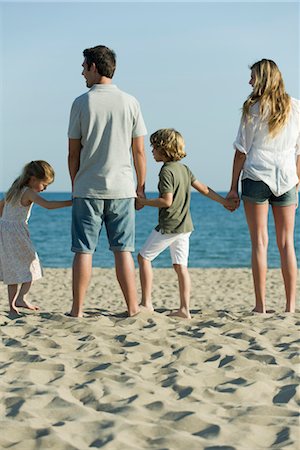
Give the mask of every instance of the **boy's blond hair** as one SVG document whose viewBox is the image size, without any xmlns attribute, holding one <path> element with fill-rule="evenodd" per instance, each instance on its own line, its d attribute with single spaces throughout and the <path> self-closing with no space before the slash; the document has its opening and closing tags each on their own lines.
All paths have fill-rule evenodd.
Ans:
<svg viewBox="0 0 300 450">
<path fill-rule="evenodd" d="M 182 136 L 179 132 L 174 129 L 170 128 L 160 129 L 153 133 L 150 137 L 150 141 L 151 145 L 157 149 L 161 153 L 170 161 L 178 161 L 186 156 L 184 149 L 185 145 L 184 140 Z"/>
</svg>

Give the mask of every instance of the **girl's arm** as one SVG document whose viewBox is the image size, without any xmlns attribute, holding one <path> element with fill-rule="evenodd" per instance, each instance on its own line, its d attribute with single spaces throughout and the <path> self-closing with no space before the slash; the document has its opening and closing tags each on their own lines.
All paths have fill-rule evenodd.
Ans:
<svg viewBox="0 0 300 450">
<path fill-rule="evenodd" d="M 72 200 L 54 201 L 49 201 L 45 199 L 39 195 L 34 191 L 31 189 L 27 189 L 23 195 L 21 200 L 21 204 L 24 206 L 28 206 L 32 203 L 35 203 L 44 208 L 49 209 L 56 209 L 69 206 L 72 206 Z"/>
<path fill-rule="evenodd" d="M 197 180 L 196 180 L 192 182 L 192 186 L 199 192 L 212 200 L 217 202 L 221 204 L 228 209 L 232 211 L 236 209 L 236 201 L 233 199 L 226 199 L 211 189 L 211 188 Z"/>
<path fill-rule="evenodd" d="M 160 208 L 168 208 L 172 205 L 173 201 L 173 194 L 171 193 L 166 193 L 161 195 L 161 197 L 150 199 L 138 197 L 136 200 L 139 205 L 144 206 L 150 206 Z"/>
<path fill-rule="evenodd" d="M 0 217 L 1 217 L 3 212 L 4 206 L 4 200 L 0 200 Z"/>
</svg>

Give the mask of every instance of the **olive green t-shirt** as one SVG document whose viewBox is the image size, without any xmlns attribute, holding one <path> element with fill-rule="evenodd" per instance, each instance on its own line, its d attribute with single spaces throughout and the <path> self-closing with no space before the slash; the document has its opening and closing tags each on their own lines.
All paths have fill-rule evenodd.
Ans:
<svg viewBox="0 0 300 450">
<path fill-rule="evenodd" d="M 193 231 L 193 225 L 190 211 L 191 185 L 196 179 L 195 177 L 188 167 L 176 161 L 177 162 L 165 162 L 159 174 L 159 181 L 158 188 L 160 195 L 168 193 L 173 193 L 173 204 L 168 208 L 159 208 L 159 223 L 156 230 L 164 234 L 179 233 L 184 233 Z"/>
</svg>

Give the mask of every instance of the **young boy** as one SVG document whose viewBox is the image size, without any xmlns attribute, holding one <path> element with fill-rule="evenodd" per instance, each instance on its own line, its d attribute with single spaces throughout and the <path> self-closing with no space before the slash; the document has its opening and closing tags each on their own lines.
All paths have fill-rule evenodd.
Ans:
<svg viewBox="0 0 300 450">
<path fill-rule="evenodd" d="M 159 208 L 159 223 L 150 235 L 139 253 L 138 257 L 142 295 L 141 305 L 153 312 L 151 297 L 153 275 L 151 261 L 169 246 L 173 265 L 178 277 L 180 300 L 180 308 L 169 315 L 188 319 L 191 318 L 189 308 L 191 283 L 188 271 L 189 238 L 193 229 L 193 225 L 190 210 L 191 186 L 207 197 L 221 204 L 228 209 L 232 211 L 236 208 L 235 201 L 226 199 L 219 195 L 208 187 L 197 180 L 188 167 L 178 162 L 187 155 L 184 150 L 184 140 L 180 133 L 173 129 L 161 129 L 150 135 L 150 141 L 153 148 L 152 152 L 155 160 L 164 163 L 159 174 L 159 197 L 153 199 L 137 198 L 137 206 L 151 206 Z"/>
</svg>

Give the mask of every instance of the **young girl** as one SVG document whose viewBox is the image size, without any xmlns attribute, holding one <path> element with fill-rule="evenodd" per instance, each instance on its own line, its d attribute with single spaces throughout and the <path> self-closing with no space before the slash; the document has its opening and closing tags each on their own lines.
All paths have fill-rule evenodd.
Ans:
<svg viewBox="0 0 300 450">
<path fill-rule="evenodd" d="M 189 248 L 189 238 L 193 229 L 193 225 L 190 212 L 191 185 L 202 194 L 215 201 L 220 203 L 232 212 L 237 207 L 234 200 L 227 200 L 196 179 L 188 167 L 178 162 L 187 155 L 184 150 L 184 141 L 180 133 L 173 129 L 160 129 L 150 136 L 150 141 L 153 148 L 152 152 L 155 160 L 164 163 L 159 175 L 159 197 L 154 199 L 137 198 L 137 206 L 151 206 L 159 208 L 159 224 L 152 232 L 138 255 L 142 293 L 142 306 L 152 311 L 153 309 L 151 298 L 152 284 L 152 270 L 151 261 L 169 246 L 173 265 L 178 277 L 180 298 L 180 308 L 169 315 L 185 318 L 190 318 L 189 306 L 190 296 L 190 279 L 187 267 Z"/>
<path fill-rule="evenodd" d="M 30 289 L 32 282 L 42 277 L 42 271 L 39 259 L 30 239 L 28 227 L 28 221 L 33 203 L 36 203 L 41 206 L 48 209 L 54 209 L 73 205 L 71 200 L 63 201 L 48 201 L 41 197 L 38 193 L 44 191 L 54 180 L 54 170 L 47 162 L 40 160 L 36 161 L 32 161 L 24 167 L 22 174 L 16 179 L 6 194 L 5 200 L 0 200 L 0 280 L 8 285 L 8 295 L 10 311 L 19 314 L 18 307 L 23 307 L 32 310 L 39 310 L 38 306 L 33 305 L 27 301 L 26 296 Z"/>
</svg>

